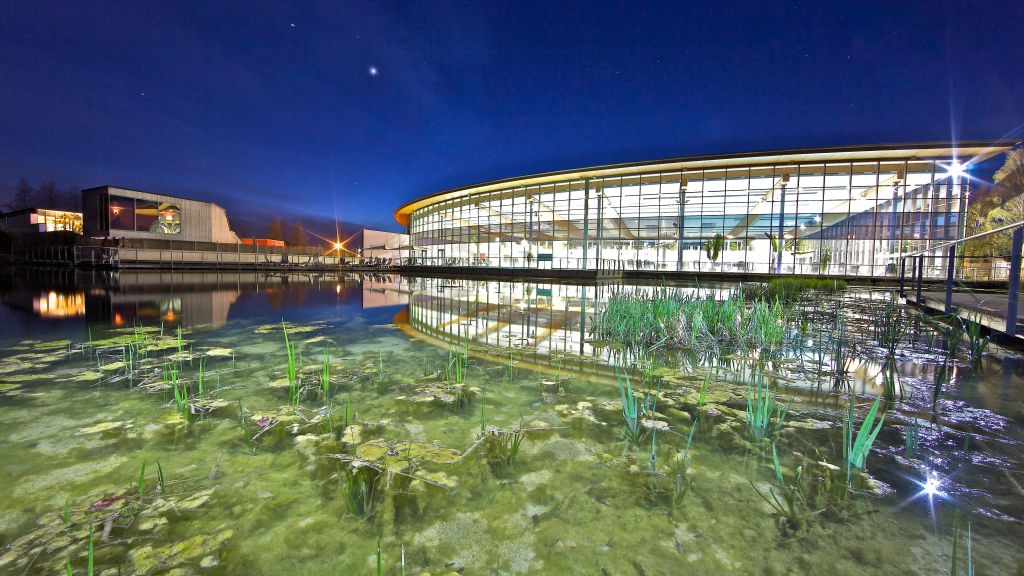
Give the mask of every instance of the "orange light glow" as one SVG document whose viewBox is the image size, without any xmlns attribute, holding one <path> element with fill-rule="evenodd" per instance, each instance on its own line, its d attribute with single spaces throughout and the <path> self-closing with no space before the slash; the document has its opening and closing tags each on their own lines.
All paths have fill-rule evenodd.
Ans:
<svg viewBox="0 0 1024 576">
<path fill-rule="evenodd" d="M 62 294 L 52 291 L 33 298 L 33 311 L 41 317 L 46 318 L 59 318 L 85 316 L 85 301 L 84 292 L 78 292 L 67 294 Z"/>
</svg>

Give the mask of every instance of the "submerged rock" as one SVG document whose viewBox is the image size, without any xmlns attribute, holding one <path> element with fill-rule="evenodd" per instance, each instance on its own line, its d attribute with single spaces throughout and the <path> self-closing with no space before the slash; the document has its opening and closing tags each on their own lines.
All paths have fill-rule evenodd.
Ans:
<svg viewBox="0 0 1024 576">
<path fill-rule="evenodd" d="M 132 427 L 133 425 L 132 421 L 111 421 L 97 424 L 93 426 L 79 429 L 77 433 L 80 434 L 93 434 L 111 431 L 112 430 L 125 430 Z"/>
<path fill-rule="evenodd" d="M 382 464 L 389 469 L 403 469 L 411 462 L 418 463 L 451 464 L 457 462 L 461 456 L 460 452 L 437 444 L 412 441 L 391 441 L 379 439 L 366 442 L 356 448 L 356 456 L 361 459 L 376 462 Z"/>
<path fill-rule="evenodd" d="M 229 529 L 214 534 L 206 535 L 198 535 L 178 543 L 156 548 L 150 545 L 133 550 L 129 556 L 130 562 L 136 573 L 141 574 L 149 574 L 158 570 L 165 570 L 195 561 L 201 558 L 213 557 L 225 543 L 234 536 L 234 531 Z"/>
</svg>

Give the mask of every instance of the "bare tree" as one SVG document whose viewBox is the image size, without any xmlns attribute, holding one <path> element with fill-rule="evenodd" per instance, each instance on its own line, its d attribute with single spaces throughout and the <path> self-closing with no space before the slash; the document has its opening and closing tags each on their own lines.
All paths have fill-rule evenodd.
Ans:
<svg viewBox="0 0 1024 576">
<path fill-rule="evenodd" d="M 30 207 L 30 204 L 34 195 L 35 191 L 29 182 L 24 178 L 20 178 L 16 187 L 12 201 L 7 205 L 9 209 L 14 210 L 26 209 Z"/>
<path fill-rule="evenodd" d="M 70 211 L 81 212 L 81 188 L 77 186 L 69 186 L 64 193 L 64 202 L 63 207 Z"/>
<path fill-rule="evenodd" d="M 290 245 L 300 247 L 306 246 L 307 238 L 303 223 L 300 221 L 293 221 L 291 229 L 291 233 L 288 241 Z"/>
<path fill-rule="evenodd" d="M 47 180 L 40 185 L 36 190 L 36 201 L 37 207 L 47 209 L 55 209 L 60 201 L 60 192 L 57 187 L 56 182 L 52 180 Z"/>
<path fill-rule="evenodd" d="M 274 218 L 268 225 L 266 235 L 267 239 L 283 240 L 283 228 L 281 218 Z"/>
</svg>

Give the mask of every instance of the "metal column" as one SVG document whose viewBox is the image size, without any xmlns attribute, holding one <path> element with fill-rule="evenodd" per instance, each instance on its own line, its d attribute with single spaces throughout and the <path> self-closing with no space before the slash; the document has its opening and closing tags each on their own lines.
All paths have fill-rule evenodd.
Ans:
<svg viewBox="0 0 1024 576">
<path fill-rule="evenodd" d="M 1013 231 L 1010 268 L 1008 282 L 1008 299 L 1006 323 L 1006 334 L 1010 336 L 1015 336 L 1017 331 L 1018 300 L 1019 296 L 1022 252 L 1022 246 L 1024 246 L 1024 228 L 1019 227 Z"/>
</svg>

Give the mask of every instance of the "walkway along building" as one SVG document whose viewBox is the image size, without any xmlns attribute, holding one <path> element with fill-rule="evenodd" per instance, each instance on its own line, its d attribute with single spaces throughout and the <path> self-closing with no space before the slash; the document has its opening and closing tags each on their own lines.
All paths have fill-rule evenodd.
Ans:
<svg viewBox="0 0 1024 576">
<path fill-rule="evenodd" d="M 971 188 L 969 172 L 972 165 L 1008 150 L 1013 142 L 946 143 L 882 145 L 704 156 L 568 170 L 489 182 L 439 192 L 406 203 L 394 213 L 398 223 L 408 227 L 411 243 L 407 264 L 460 267 L 737 273 L 780 273 L 876 276 L 895 275 L 900 256 L 964 236 L 964 221 Z M 941 254 L 925 261 L 927 275 L 941 274 Z"/>
</svg>

